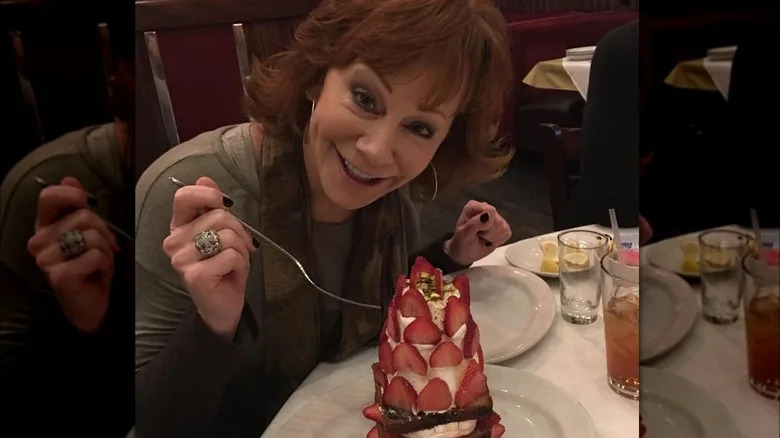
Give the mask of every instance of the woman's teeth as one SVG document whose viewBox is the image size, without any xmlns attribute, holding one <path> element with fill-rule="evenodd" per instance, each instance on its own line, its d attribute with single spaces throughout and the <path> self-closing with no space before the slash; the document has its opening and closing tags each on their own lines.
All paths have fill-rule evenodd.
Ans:
<svg viewBox="0 0 780 438">
<path fill-rule="evenodd" d="M 368 182 L 376 180 L 377 178 L 362 172 L 347 161 L 342 158 L 343 163 L 349 174 L 353 177 L 359 180 Z"/>
</svg>

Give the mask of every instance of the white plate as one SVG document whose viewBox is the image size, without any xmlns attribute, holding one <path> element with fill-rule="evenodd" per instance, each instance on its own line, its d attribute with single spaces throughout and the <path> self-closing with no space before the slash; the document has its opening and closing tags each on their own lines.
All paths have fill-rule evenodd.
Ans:
<svg viewBox="0 0 780 438">
<path fill-rule="evenodd" d="M 596 434 L 592 419 L 582 405 L 568 393 L 546 380 L 526 372 L 487 364 L 485 370 L 495 410 L 502 418 L 501 424 L 507 428 L 504 437 L 566 438 L 595 438 Z M 277 438 L 364 437 L 373 426 L 372 422 L 363 417 L 362 410 L 374 402 L 374 384 L 370 368 L 361 369 L 354 372 L 362 377 L 317 397 L 291 417 L 276 436 Z"/>
<path fill-rule="evenodd" d="M 505 252 L 505 259 L 512 265 L 531 272 L 537 275 L 552 278 L 558 278 L 560 274 L 545 272 L 540 270 L 541 263 L 543 259 L 540 243 L 547 240 L 557 242 L 557 233 L 552 233 L 546 235 L 522 240 L 508 246 Z"/>
<path fill-rule="evenodd" d="M 446 279 L 461 274 L 467 275 L 470 283 L 472 315 L 480 330 L 480 341 L 486 363 L 499 363 L 523 353 L 541 340 L 551 327 L 556 315 L 556 308 L 553 293 L 545 281 L 529 272 L 517 268 L 502 266 L 477 266 L 448 275 Z"/>
<path fill-rule="evenodd" d="M 681 243 L 683 239 L 695 239 L 698 233 L 688 235 L 664 240 L 645 247 L 639 251 L 644 251 L 647 257 L 648 262 L 657 267 L 676 273 L 685 277 L 694 278 L 700 278 L 699 274 L 682 270 L 682 263 L 684 259 Z"/>
<path fill-rule="evenodd" d="M 715 61 L 728 61 L 733 60 L 733 58 L 737 49 L 737 46 L 725 46 L 727 47 L 712 48 L 707 51 L 707 56 L 710 60 Z"/>
<path fill-rule="evenodd" d="M 567 59 L 574 61 L 578 61 L 591 60 L 595 52 L 596 46 L 588 46 L 584 47 L 580 47 L 567 49 L 565 53 Z"/>
<path fill-rule="evenodd" d="M 645 266 L 640 269 L 641 287 L 640 342 L 640 362 L 653 359 L 669 351 L 684 339 L 695 323 L 698 315 L 698 299 L 687 282 L 673 273 L 651 266 Z"/>
<path fill-rule="evenodd" d="M 740 436 L 731 414 L 720 401 L 700 387 L 683 378 L 655 368 L 641 367 L 641 398 L 640 409 L 643 423 L 648 428 L 643 438 L 736 438 Z"/>
<path fill-rule="evenodd" d="M 542 277 L 555 278 L 559 278 L 559 273 L 542 272 L 540 269 L 543 256 L 540 244 L 543 241 L 552 241 L 557 243 L 557 237 L 560 233 L 575 230 L 587 230 L 601 233 L 612 239 L 612 233 L 598 226 L 592 225 L 554 232 L 543 235 L 522 240 L 509 245 L 505 251 L 505 258 L 509 264 L 531 272 Z M 634 238 L 638 239 L 638 229 L 621 229 L 620 235 L 626 240 L 632 241 L 632 245 L 635 245 Z"/>
</svg>

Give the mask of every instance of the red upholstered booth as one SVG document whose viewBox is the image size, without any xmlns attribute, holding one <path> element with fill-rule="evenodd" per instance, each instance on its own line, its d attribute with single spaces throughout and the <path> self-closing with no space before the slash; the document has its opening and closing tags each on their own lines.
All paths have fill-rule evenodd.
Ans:
<svg viewBox="0 0 780 438">
<path fill-rule="evenodd" d="M 319 0 L 289 0 L 285 2 L 244 2 L 237 0 L 206 0 L 195 3 L 183 0 L 148 0 L 136 5 L 137 48 L 136 71 L 138 89 L 136 98 L 138 143 L 137 168 L 139 173 L 169 147 L 203 132 L 223 125 L 245 121 L 247 117 L 242 113 L 241 58 L 250 55 L 267 56 L 281 49 L 291 38 L 294 27 Z M 566 48 L 581 45 L 592 45 L 608 30 L 635 17 L 635 13 L 618 11 L 596 12 L 571 12 L 505 12 L 511 38 L 516 88 L 503 117 L 502 134 L 517 135 L 516 107 L 557 94 L 549 90 L 535 90 L 522 84 L 522 79 L 536 62 L 562 56 Z M 163 78 L 155 78 L 149 56 L 149 42 L 147 32 L 154 32 Z M 245 40 L 244 48 L 237 45 L 234 23 L 242 23 Z M 159 85 L 168 92 L 160 95 Z M 175 124 L 175 129 L 170 128 L 171 118 Z M 163 113 L 169 112 L 168 121 Z"/>
<path fill-rule="evenodd" d="M 539 145 L 523 143 L 522 127 L 526 124 L 517 118 L 517 109 L 521 106 L 551 98 L 566 96 L 576 99 L 576 92 L 539 89 L 523 84 L 522 80 L 535 64 L 541 61 L 563 57 L 567 48 L 595 45 L 606 32 L 620 25 L 638 18 L 636 11 L 620 10 L 614 11 L 545 13 L 537 14 L 506 14 L 511 43 L 515 88 L 505 111 L 501 127 L 502 133 L 509 134 L 518 148 L 538 150 Z M 556 122 L 553 120 L 544 120 L 548 122 Z M 540 122 L 534 119 L 533 124 Z"/>
</svg>

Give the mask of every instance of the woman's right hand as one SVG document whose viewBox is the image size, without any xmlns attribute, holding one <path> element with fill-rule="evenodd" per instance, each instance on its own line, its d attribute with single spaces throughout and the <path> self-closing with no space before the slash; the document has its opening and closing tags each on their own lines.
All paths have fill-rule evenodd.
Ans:
<svg viewBox="0 0 780 438">
<path fill-rule="evenodd" d="M 210 178 L 202 177 L 195 184 L 181 188 L 174 195 L 173 212 L 169 236 L 163 241 L 163 249 L 175 269 L 180 275 L 194 302 L 203 321 L 217 334 L 229 341 L 233 338 L 243 309 L 246 285 L 250 264 L 250 254 L 256 250 L 252 237 L 232 215 L 226 211 L 222 193 L 216 183 Z M 216 255 L 206 258 L 200 254 L 195 245 L 195 239 L 198 234 L 211 229 L 218 233 L 221 249 Z"/>
</svg>

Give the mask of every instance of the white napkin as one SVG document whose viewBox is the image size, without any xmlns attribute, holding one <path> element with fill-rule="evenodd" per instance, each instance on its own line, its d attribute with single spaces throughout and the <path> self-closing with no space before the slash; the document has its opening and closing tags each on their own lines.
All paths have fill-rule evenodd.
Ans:
<svg viewBox="0 0 780 438">
<path fill-rule="evenodd" d="M 564 56 L 562 63 L 563 67 L 571 79 L 577 90 L 579 91 L 583 98 L 587 100 L 587 94 L 591 62 L 590 60 L 584 61 L 572 61 L 565 57 Z"/>
<path fill-rule="evenodd" d="M 705 56 L 703 64 L 705 69 L 712 79 L 714 83 L 725 99 L 728 99 L 729 85 L 731 76 L 732 60 L 713 60 Z"/>
</svg>

